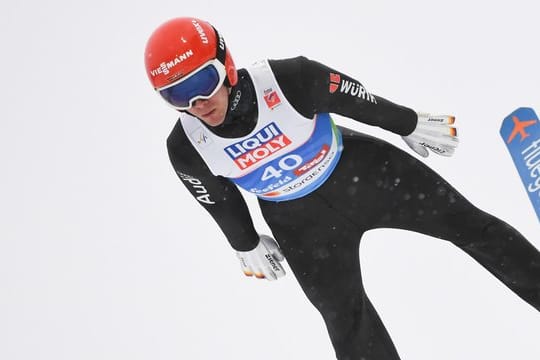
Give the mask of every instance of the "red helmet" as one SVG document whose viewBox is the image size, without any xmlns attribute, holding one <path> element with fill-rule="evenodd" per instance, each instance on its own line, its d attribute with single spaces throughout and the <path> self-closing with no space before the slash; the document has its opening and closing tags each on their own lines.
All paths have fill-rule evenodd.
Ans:
<svg viewBox="0 0 540 360">
<path fill-rule="evenodd" d="M 206 21 L 190 17 L 182 17 L 169 20 L 158 27 L 152 34 L 147 43 L 145 51 L 145 63 L 147 74 L 154 88 L 158 90 L 178 81 L 211 60 L 216 59 L 224 65 L 226 73 L 225 83 L 229 86 L 234 86 L 238 79 L 236 68 L 223 39 L 214 27 Z"/>
</svg>

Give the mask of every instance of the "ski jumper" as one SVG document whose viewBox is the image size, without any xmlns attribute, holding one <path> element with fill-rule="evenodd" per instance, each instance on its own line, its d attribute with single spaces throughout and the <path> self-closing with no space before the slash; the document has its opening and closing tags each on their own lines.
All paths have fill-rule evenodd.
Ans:
<svg viewBox="0 0 540 360">
<path fill-rule="evenodd" d="M 436 173 L 414 157 L 385 141 L 340 127 L 341 135 L 332 132 L 337 145 L 340 137 L 342 146 L 325 178 L 313 187 L 303 185 L 299 196 L 276 195 L 268 197 L 268 192 L 284 190 L 294 179 L 270 189 L 268 183 L 253 185 L 253 175 L 246 189 L 258 195 L 262 213 L 306 296 L 322 315 L 338 359 L 400 359 L 397 351 L 363 288 L 358 254 L 360 240 L 364 232 L 376 228 L 395 228 L 411 230 L 449 241 L 467 253 L 529 304 L 540 311 L 540 252 L 511 226 L 474 206 Z M 277 173 L 270 172 L 266 174 L 272 181 L 285 176 L 285 170 L 279 167 L 279 160 L 300 148 L 301 140 L 289 142 L 300 147 L 288 145 L 261 159 L 244 157 L 242 164 L 254 168 L 247 170 L 237 163 L 234 155 L 244 156 L 255 142 L 244 143 L 246 139 L 257 138 L 260 146 L 267 139 L 287 133 L 288 126 L 281 125 L 290 118 L 272 117 L 270 109 L 276 100 L 266 101 L 265 96 L 275 91 L 281 101 L 274 109 L 281 107 L 291 119 L 291 125 L 326 119 L 327 113 L 335 113 L 372 125 L 378 126 L 403 136 L 412 132 L 416 125 L 416 112 L 371 94 L 357 81 L 340 72 L 303 57 L 268 61 L 264 66 L 274 75 L 269 83 L 257 70 L 239 70 L 239 82 L 231 91 L 225 123 L 212 129 L 187 114 L 182 114 L 167 141 L 170 159 L 178 175 L 187 188 L 216 221 L 235 250 L 244 251 L 253 249 L 259 240 L 248 209 L 236 186 L 244 186 L 242 179 L 271 166 Z M 323 148 L 324 141 L 302 155 L 301 165 L 317 164 L 317 149 Z M 215 155 L 210 148 L 215 144 L 225 154 Z M 195 136 L 193 131 L 198 125 L 206 136 Z M 305 131 L 313 131 L 319 125 L 311 123 Z M 202 138 L 210 142 L 201 151 Z M 266 128 L 273 121 L 279 130 Z M 287 160 L 284 165 L 291 167 L 297 163 Z M 227 146 L 233 146 L 232 153 L 227 151 Z M 271 82 L 271 91 L 265 88 Z M 268 152 L 260 149 L 261 156 Z"/>
</svg>

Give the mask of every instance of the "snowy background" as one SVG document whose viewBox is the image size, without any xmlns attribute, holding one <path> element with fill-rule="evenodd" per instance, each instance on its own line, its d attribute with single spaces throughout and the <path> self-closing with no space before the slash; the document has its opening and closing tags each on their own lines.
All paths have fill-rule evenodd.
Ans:
<svg viewBox="0 0 540 360">
<path fill-rule="evenodd" d="M 77 359 L 334 359 L 323 321 L 304 296 L 292 274 L 274 283 L 245 278 L 223 234 L 175 176 L 168 159 L 164 142 L 178 116 L 152 91 L 144 71 L 143 54 L 147 37 L 162 22 L 176 16 L 197 16 L 211 21 L 224 36 L 239 68 L 259 59 L 305 55 L 356 77 L 372 92 L 417 110 L 456 115 L 462 142 L 453 159 L 431 156 L 425 161 L 479 207 L 511 223 L 540 248 L 540 226 L 498 131 L 503 118 L 520 105 L 540 109 L 539 3 L 535 0 L 504 2 L 482 1 L 273 1 L 269 2 L 215 1 L 32 1 L 0 3 L 1 85 L 0 156 L 2 167 L 0 193 L 0 360 Z M 491 359 L 540 359 L 540 315 L 463 253 L 444 242 L 418 234 L 394 230 L 377 230 L 365 234 L 360 251 L 366 288 L 404 360 Z M 338 122 L 386 139 L 409 151 L 398 136 L 340 118 Z M 258 230 L 268 232 L 258 212 L 254 209 Z"/>
</svg>

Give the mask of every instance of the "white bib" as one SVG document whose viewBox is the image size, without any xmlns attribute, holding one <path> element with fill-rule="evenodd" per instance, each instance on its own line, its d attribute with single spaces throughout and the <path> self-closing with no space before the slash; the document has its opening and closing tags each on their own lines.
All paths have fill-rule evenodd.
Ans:
<svg viewBox="0 0 540 360">
<path fill-rule="evenodd" d="M 188 114 L 181 114 L 182 125 L 192 144 L 197 150 L 214 175 L 219 175 L 229 178 L 239 186 L 265 200 L 277 201 L 290 200 L 304 196 L 318 188 L 328 177 L 337 164 L 342 149 L 341 134 L 328 114 L 318 114 L 312 119 L 306 118 L 297 112 L 284 96 L 267 61 L 260 61 L 251 66 L 248 71 L 254 84 L 258 107 L 258 119 L 255 127 L 247 136 L 236 138 L 223 138 L 209 131 L 201 121 Z"/>
</svg>

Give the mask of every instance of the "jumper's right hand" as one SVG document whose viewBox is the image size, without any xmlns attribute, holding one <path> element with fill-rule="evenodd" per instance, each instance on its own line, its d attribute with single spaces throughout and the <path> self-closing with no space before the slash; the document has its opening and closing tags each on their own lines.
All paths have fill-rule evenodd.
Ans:
<svg viewBox="0 0 540 360">
<path fill-rule="evenodd" d="M 285 275 L 285 271 L 280 263 L 285 258 L 274 239 L 266 235 L 260 235 L 259 243 L 255 249 L 248 251 L 237 251 L 237 257 L 239 258 L 243 272 L 247 276 L 254 276 L 259 279 L 276 280 Z"/>
<path fill-rule="evenodd" d="M 437 154 L 448 157 L 453 155 L 456 148 L 459 142 L 456 129 L 454 125 L 455 118 L 453 116 L 443 115 L 434 116 L 429 114 L 418 113 L 418 121 L 415 130 L 407 136 L 402 137 L 406 144 L 417 153 L 423 157 L 427 157 L 429 153 L 428 149 Z"/>
</svg>

